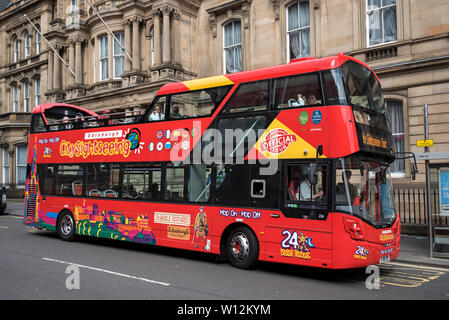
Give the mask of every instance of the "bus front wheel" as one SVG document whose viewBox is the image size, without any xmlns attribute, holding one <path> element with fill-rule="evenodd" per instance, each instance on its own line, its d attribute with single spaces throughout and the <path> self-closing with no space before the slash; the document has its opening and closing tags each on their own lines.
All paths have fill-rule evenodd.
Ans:
<svg viewBox="0 0 449 320">
<path fill-rule="evenodd" d="M 253 267 L 256 263 L 258 259 L 259 251 L 259 246 L 257 238 L 251 230 L 246 227 L 242 226 L 238 226 L 229 233 L 226 243 L 227 255 L 230 264 L 238 268 L 245 269 L 249 269 Z"/>
<path fill-rule="evenodd" d="M 75 236 L 75 221 L 72 214 L 68 211 L 63 211 L 58 221 L 56 231 L 57 229 L 57 234 L 59 238 L 65 241 L 73 241 Z"/>
</svg>

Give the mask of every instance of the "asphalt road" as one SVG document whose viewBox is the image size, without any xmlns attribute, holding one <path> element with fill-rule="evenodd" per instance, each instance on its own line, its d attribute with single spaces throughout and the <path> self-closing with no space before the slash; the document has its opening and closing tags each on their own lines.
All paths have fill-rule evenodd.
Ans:
<svg viewBox="0 0 449 320">
<path fill-rule="evenodd" d="M 366 269 L 337 271 L 267 263 L 260 263 L 255 270 L 245 271 L 234 268 L 225 262 L 214 262 L 209 255 L 172 249 L 85 237 L 78 237 L 76 242 L 61 242 L 53 232 L 40 231 L 22 224 L 21 205 L 8 203 L 7 213 L 0 217 L 0 299 L 42 299 L 46 300 L 61 299 L 108 299 L 197 300 L 309 300 L 341 300 L 345 299 L 362 300 L 403 300 L 426 299 L 449 300 L 449 269 L 394 263 L 386 263 L 379 266 L 379 287 L 375 286 L 375 273 L 366 273 Z"/>
</svg>

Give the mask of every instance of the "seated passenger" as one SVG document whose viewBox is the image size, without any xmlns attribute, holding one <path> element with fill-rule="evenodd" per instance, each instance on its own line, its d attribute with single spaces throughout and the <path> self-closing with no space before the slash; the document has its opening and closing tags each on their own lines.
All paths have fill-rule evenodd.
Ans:
<svg viewBox="0 0 449 320">
<path fill-rule="evenodd" d="M 65 130 L 72 129 L 73 127 L 73 125 L 69 123 L 69 118 L 68 116 L 64 116 L 63 119 L 63 129 L 67 129 Z"/>
<path fill-rule="evenodd" d="M 304 96 L 300 93 L 299 92 L 297 96 L 298 100 L 297 99 L 299 106 L 304 106 L 305 104 L 305 96 Z"/>
<path fill-rule="evenodd" d="M 84 123 L 84 118 L 82 113 L 78 113 L 75 118 L 75 128 L 85 128 L 86 126 L 85 121 Z"/>
<path fill-rule="evenodd" d="M 172 112 L 170 114 L 170 118 L 174 119 L 178 119 L 183 117 L 182 116 L 179 112 L 180 111 L 180 107 L 176 104 L 172 106 Z"/>
<path fill-rule="evenodd" d="M 319 100 L 315 97 L 316 96 L 312 94 L 312 95 L 309 96 L 307 100 L 307 105 L 314 105 L 321 104 L 321 100 Z"/>
<path fill-rule="evenodd" d="M 318 192 L 316 194 L 314 191 L 314 187 L 311 183 L 309 179 L 310 179 L 308 169 L 307 167 L 303 167 L 304 170 L 303 175 L 306 178 L 300 182 L 300 200 L 303 201 L 315 201 L 315 199 L 320 198 L 324 195 L 323 189 Z"/>
<path fill-rule="evenodd" d="M 161 106 L 158 104 L 157 104 L 152 112 L 149 117 L 149 120 L 152 121 L 157 121 L 164 120 L 164 115 L 161 111 Z"/>
<path fill-rule="evenodd" d="M 299 92 L 297 96 L 298 100 L 293 99 L 293 98 L 288 100 L 288 106 L 291 107 L 297 107 L 304 106 L 305 104 L 305 97 L 300 93 Z"/>
<path fill-rule="evenodd" d="M 299 187 L 300 173 L 298 170 L 294 170 L 291 176 L 289 185 L 288 186 L 288 200 L 293 201 L 298 201 L 299 199 L 300 191 Z"/>
<path fill-rule="evenodd" d="M 352 205 L 356 199 L 358 195 L 357 189 L 350 181 L 352 174 L 351 170 L 346 170 L 342 172 L 342 180 L 343 182 L 337 184 L 336 189 L 336 193 L 346 195 L 346 190 L 348 190 L 349 195 L 351 203 Z"/>
</svg>

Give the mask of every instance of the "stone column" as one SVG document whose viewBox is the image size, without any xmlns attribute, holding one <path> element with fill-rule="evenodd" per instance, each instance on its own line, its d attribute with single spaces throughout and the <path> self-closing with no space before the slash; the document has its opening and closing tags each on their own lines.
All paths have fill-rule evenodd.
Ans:
<svg viewBox="0 0 449 320">
<path fill-rule="evenodd" d="M 69 66 L 73 71 L 75 68 L 75 51 L 74 47 L 75 45 L 72 40 L 69 43 L 68 51 L 69 53 Z M 69 70 L 69 76 L 68 80 L 69 82 L 69 86 L 71 86 L 75 83 L 75 79 L 72 73 Z"/>
<path fill-rule="evenodd" d="M 133 35 L 132 36 L 133 40 L 132 47 L 132 56 L 133 60 L 132 67 L 133 71 L 137 71 L 141 70 L 141 60 L 140 47 L 140 43 L 139 38 L 140 40 L 139 26 L 141 19 L 138 17 L 134 17 L 132 20 Z"/>
<path fill-rule="evenodd" d="M 163 38 L 162 45 L 163 45 L 162 49 L 163 59 L 162 58 L 163 63 L 167 63 L 171 61 L 171 48 L 170 44 L 171 40 L 170 29 L 170 15 L 173 10 L 174 9 L 167 5 L 161 8 L 161 9 L 163 16 Z"/>
<path fill-rule="evenodd" d="M 125 48 L 129 55 L 132 51 L 132 45 L 131 47 L 132 42 L 131 37 L 131 26 L 129 20 L 125 20 L 123 23 L 124 27 L 125 39 Z M 125 53 L 125 73 L 126 73 L 130 72 L 132 67 L 131 62 L 131 61 Z"/>
<path fill-rule="evenodd" d="M 83 83 L 82 64 L 82 39 L 77 38 L 75 41 L 75 51 L 76 55 L 75 68 L 75 84 L 81 84 Z"/>
<path fill-rule="evenodd" d="M 174 10 L 173 15 L 173 37 L 174 41 L 173 50 L 173 62 L 176 64 L 181 64 L 181 47 L 180 24 L 181 14 L 180 10 Z"/>
<path fill-rule="evenodd" d="M 53 79 L 54 67 L 53 69 L 54 60 L 53 56 L 54 54 L 52 50 L 50 48 L 48 51 L 48 65 L 47 84 L 47 91 L 49 91 L 53 89 Z"/>
<path fill-rule="evenodd" d="M 154 42 L 153 40 L 154 46 L 154 64 L 156 65 L 161 64 L 162 60 L 161 59 L 161 29 L 160 15 L 160 11 L 156 10 L 153 13 L 153 19 L 154 23 L 153 27 L 154 35 Z"/>
<path fill-rule="evenodd" d="M 58 55 L 54 54 L 53 53 L 54 60 L 53 58 L 54 64 L 53 83 L 53 89 L 58 90 L 62 89 L 61 88 L 61 63 L 58 57 Z M 59 45 L 54 45 L 55 50 L 59 51 L 60 47 Z"/>
</svg>

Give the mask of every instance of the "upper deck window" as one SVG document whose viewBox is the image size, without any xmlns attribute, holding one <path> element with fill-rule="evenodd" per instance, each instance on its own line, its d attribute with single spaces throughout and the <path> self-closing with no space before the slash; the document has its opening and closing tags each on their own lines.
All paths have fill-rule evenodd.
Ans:
<svg viewBox="0 0 449 320">
<path fill-rule="evenodd" d="M 292 107 L 311 106 L 322 105 L 322 96 L 318 73 L 312 73 L 301 75 L 275 79 L 275 105 L 279 108 Z"/>
<path fill-rule="evenodd" d="M 267 110 L 269 97 L 269 81 L 266 80 L 262 81 L 257 81 L 241 84 L 239 87 L 227 103 L 225 107 L 222 111 L 225 113 L 250 112 Z"/>
<path fill-rule="evenodd" d="M 221 103 L 231 88 L 233 86 L 223 86 L 221 87 L 216 87 L 200 90 L 184 92 L 166 96 L 158 96 L 146 117 L 147 121 L 175 120 L 200 117 L 206 116 L 210 116 Z"/>
<path fill-rule="evenodd" d="M 385 105 L 381 87 L 374 74 L 374 73 L 367 68 L 353 61 L 349 61 L 342 65 L 342 73 L 349 104 L 373 110 L 381 113 L 385 112 Z"/>
<path fill-rule="evenodd" d="M 169 115 L 169 119 L 194 118 L 204 116 L 210 116 L 219 105 L 230 90 L 231 86 L 226 86 L 222 87 L 218 87 L 201 90 L 186 92 L 172 95 L 171 97 Z"/>
</svg>

